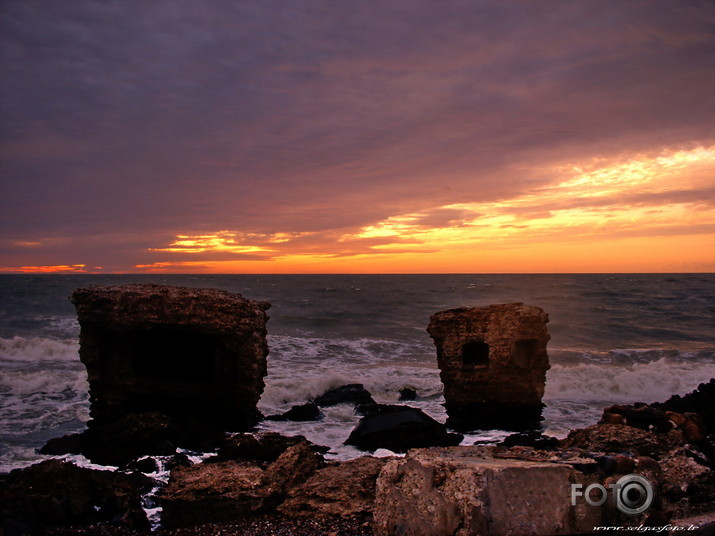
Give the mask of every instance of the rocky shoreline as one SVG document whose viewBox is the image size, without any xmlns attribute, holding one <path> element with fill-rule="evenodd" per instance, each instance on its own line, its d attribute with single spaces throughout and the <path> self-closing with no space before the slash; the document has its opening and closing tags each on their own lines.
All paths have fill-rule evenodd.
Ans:
<svg viewBox="0 0 715 536">
<path fill-rule="evenodd" d="M 662 403 L 607 407 L 599 424 L 571 432 L 563 441 L 534 432 L 514 434 L 497 446 L 419 448 L 410 450 L 405 458 L 365 456 L 344 462 L 326 461 L 323 456 L 327 449 L 310 443 L 301 437 L 284 437 L 274 433 L 228 435 L 219 441 L 212 456 L 195 465 L 184 455 L 162 456 L 163 463 L 173 464 L 169 481 L 156 496 L 163 510 L 159 534 L 180 536 L 192 534 L 259 535 L 364 535 L 399 533 L 384 519 L 395 515 L 389 508 L 375 509 L 378 479 L 389 483 L 390 474 L 406 463 L 428 465 L 435 460 L 467 456 L 504 462 L 560 464 L 605 484 L 620 475 L 634 473 L 646 475 L 657 487 L 656 500 L 648 512 L 635 518 L 613 517 L 620 524 L 662 526 L 698 516 L 702 523 L 715 524 L 715 465 L 712 409 L 715 405 L 715 379 L 683 397 L 676 396 Z M 151 478 L 157 468 L 152 458 L 142 457 L 129 461 L 114 472 L 80 468 L 68 462 L 50 460 L 0 476 L 0 498 L 4 536 L 29 534 L 48 535 L 145 535 L 151 533 L 141 497 L 158 484 Z M 387 493 L 377 501 L 390 501 Z M 137 455 L 135 447 L 126 457 Z M 158 418 L 151 425 L 162 425 Z M 449 471 L 440 478 L 449 479 Z"/>
<path fill-rule="evenodd" d="M 574 431 L 562 440 L 538 434 L 548 357 L 546 353 L 548 315 L 540 309 L 522 304 L 457 309 L 433 315 L 429 330 L 436 345 L 450 428 L 467 431 L 475 428 L 521 430 L 497 445 L 458 446 L 464 438 L 417 408 L 399 404 L 378 404 L 361 384 L 342 385 L 268 420 L 319 421 L 325 408 L 348 403 L 361 418 L 345 442 L 366 453 L 349 461 L 325 460 L 330 448 L 311 443 L 301 436 L 288 437 L 272 432 L 253 433 L 252 428 L 264 417 L 256 410 L 267 369 L 267 304 L 218 290 L 148 285 L 79 289 L 72 295 L 81 327 L 80 358 L 88 370 L 91 421 L 85 431 L 50 440 L 39 452 L 48 456 L 81 455 L 106 469 L 80 467 L 56 457 L 0 476 L 0 536 L 99 535 L 304 535 L 537 535 L 590 533 L 595 526 L 662 527 L 680 519 L 702 516 L 715 532 L 715 378 L 684 397 L 675 396 L 662 403 L 609 406 L 598 424 Z M 417 393 L 402 390 L 400 400 L 415 399 Z"/>
</svg>

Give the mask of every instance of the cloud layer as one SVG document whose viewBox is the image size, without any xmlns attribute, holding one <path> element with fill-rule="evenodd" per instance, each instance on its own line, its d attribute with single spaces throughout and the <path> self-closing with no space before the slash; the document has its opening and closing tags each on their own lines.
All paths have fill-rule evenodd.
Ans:
<svg viewBox="0 0 715 536">
<path fill-rule="evenodd" d="M 711 200 L 715 183 L 709 149 L 715 142 L 715 36 L 715 9 L 711 2 L 647 1 L 372 2 L 183 0 L 84 2 L 7 1 L 3 3 L 0 49 L 1 223 L 3 267 L 78 265 L 121 271 L 165 263 L 234 262 L 225 268 L 239 271 L 243 260 L 276 262 L 288 255 L 342 257 L 369 254 L 435 254 L 440 248 L 423 236 L 430 228 L 471 230 L 489 223 L 495 207 L 514 218 L 501 224 L 519 226 L 524 218 L 608 205 L 613 213 L 636 205 L 654 207 Z M 577 182 L 578 166 L 615 170 L 629 162 L 652 162 L 673 154 L 698 155 L 658 174 L 658 184 L 643 179 L 638 188 L 589 197 Z M 373 234 L 387 222 L 408 216 L 411 225 L 394 234 Z M 642 215 L 627 232 L 653 236 L 653 219 Z M 186 241 L 216 241 L 199 252 Z M 715 224 L 706 210 L 699 225 Z M 530 245 L 542 236 L 520 234 Z M 659 223 L 686 233 L 684 225 Z"/>
</svg>

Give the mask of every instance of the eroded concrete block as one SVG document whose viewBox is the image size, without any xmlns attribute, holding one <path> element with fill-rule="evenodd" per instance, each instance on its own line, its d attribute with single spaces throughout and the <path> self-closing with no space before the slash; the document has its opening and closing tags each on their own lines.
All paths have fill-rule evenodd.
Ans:
<svg viewBox="0 0 715 536">
<path fill-rule="evenodd" d="M 427 330 L 435 343 L 448 416 L 447 426 L 463 431 L 478 429 L 494 429 L 521 430 L 537 427 L 541 417 L 546 372 L 550 367 L 546 348 L 549 338 L 547 327 L 548 315 L 538 307 L 517 303 L 447 310 L 432 315 Z"/>
<path fill-rule="evenodd" d="M 374 514 L 375 531 L 378 536 L 458 536 L 553 535 L 586 533 L 601 524 L 601 510 L 584 502 L 571 505 L 571 483 L 587 484 L 595 482 L 595 477 L 583 474 L 569 464 L 495 458 L 488 447 L 454 447 L 443 449 L 424 449 L 411 451 L 405 458 L 391 461 L 384 468 L 377 481 L 376 498 Z"/>
<path fill-rule="evenodd" d="M 76 308 L 80 326 L 80 358 L 87 368 L 90 391 L 91 415 L 95 426 L 113 422 L 128 414 L 159 411 L 178 420 L 195 419 L 224 426 L 228 429 L 244 429 L 256 423 L 259 417 L 256 406 L 264 386 L 263 379 L 267 372 L 266 311 L 271 304 L 245 299 L 240 295 L 216 289 L 189 288 L 144 284 L 136 285 L 79 288 L 70 297 Z"/>
</svg>

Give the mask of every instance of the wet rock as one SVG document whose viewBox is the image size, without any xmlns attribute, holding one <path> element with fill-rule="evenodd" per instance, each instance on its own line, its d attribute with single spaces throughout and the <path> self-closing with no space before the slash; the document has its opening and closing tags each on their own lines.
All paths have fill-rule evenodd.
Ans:
<svg viewBox="0 0 715 536">
<path fill-rule="evenodd" d="M 669 411 L 682 414 L 689 413 L 696 413 L 702 416 L 703 421 L 703 425 L 709 433 L 715 433 L 715 377 L 707 383 L 700 384 L 696 390 L 683 396 L 675 395 L 664 402 L 660 403 L 651 404 L 651 406 L 665 411 Z"/>
<path fill-rule="evenodd" d="M 263 389 L 267 355 L 266 328 L 268 303 L 245 299 L 240 295 L 214 289 L 187 288 L 156 285 L 102 286 L 77 289 L 71 296 L 80 324 L 80 358 L 87 368 L 90 391 L 90 414 L 97 426 L 113 423 L 129 414 L 155 412 L 166 414 L 180 424 L 192 419 L 211 423 L 228 430 L 242 430 L 254 425 L 260 417 L 256 405 Z"/>
<path fill-rule="evenodd" d="M 545 535 L 588 533 L 596 526 L 603 524 L 602 510 L 582 502 L 571 505 L 571 483 L 590 484 L 593 480 L 566 464 L 494 458 L 489 449 L 474 447 L 456 447 L 445 449 L 423 449 L 411 451 L 406 457 L 388 462 L 377 479 L 374 519 L 375 534 L 379 536 L 399 534 L 447 534 L 455 536 L 517 534 Z"/>
<path fill-rule="evenodd" d="M 432 446 L 441 446 L 458 445 L 464 437 L 459 434 L 449 433 L 444 425 L 431 418 L 419 409 L 406 406 L 382 406 L 385 410 L 380 413 L 363 417 L 344 443 L 355 446 L 362 450 L 373 451 L 382 448 L 388 449 L 394 452 L 405 452 L 409 449 Z"/>
<path fill-rule="evenodd" d="M 337 518 L 371 516 L 375 497 L 376 481 L 383 467 L 391 458 L 360 457 L 349 461 L 334 463 L 316 471 L 306 482 L 292 489 L 284 503 L 278 507 L 278 511 L 286 515 L 298 517 L 327 516 Z"/>
<path fill-rule="evenodd" d="M 432 315 L 427 330 L 435 343 L 448 416 L 447 425 L 461 431 L 496 428 L 519 431 L 537 427 L 541 417 L 546 372 L 549 368 L 546 346 L 549 339 L 547 328 L 548 316 L 540 308 L 522 304 L 504 304 L 485 307 L 452 309 Z"/>
<path fill-rule="evenodd" d="M 101 424 L 95 422 L 81 434 L 51 440 L 39 451 L 44 454 L 53 454 L 80 453 L 95 463 L 104 465 L 123 466 L 138 458 L 148 455 L 165 456 L 174 454 L 178 446 L 200 450 L 210 450 L 223 440 L 224 433 L 215 427 L 198 423 L 195 427 L 189 423 L 179 424 L 167 415 L 157 412 L 149 412 L 138 414 L 129 414 L 111 423 Z"/>
<path fill-rule="evenodd" d="M 295 421 L 299 422 L 308 421 L 314 421 L 323 418 L 323 415 L 318 405 L 313 403 L 308 403 L 300 405 L 296 405 L 283 414 L 277 415 L 273 415 L 266 417 L 266 420 L 279 421 Z"/>
<path fill-rule="evenodd" d="M 71 525 L 85 525 L 101 522 L 109 522 L 135 529 L 148 529 L 149 525 L 141 505 L 140 492 L 149 489 L 151 481 L 143 477 L 77 467 L 70 463 L 57 460 L 48 460 L 21 470 L 15 470 L 4 477 L 1 488 L 0 515 L 5 535 L 32 533 L 46 527 L 56 528 Z"/>
<path fill-rule="evenodd" d="M 399 396 L 398 401 L 411 401 L 417 399 L 417 393 L 415 389 L 410 388 L 406 387 L 399 391 Z"/>
<path fill-rule="evenodd" d="M 650 407 L 642 403 L 639 407 L 623 405 L 614 405 L 609 407 L 604 410 L 604 414 L 600 422 L 604 423 L 619 424 L 624 424 L 645 430 L 649 430 L 653 429 L 658 432 L 665 433 L 672 429 L 673 425 L 665 411 Z"/>
<path fill-rule="evenodd" d="M 370 393 L 366 390 L 362 384 L 348 384 L 328 391 L 314 400 L 315 404 L 320 407 L 329 407 L 344 403 L 353 405 L 357 407 L 364 406 L 370 406 L 376 404 Z"/>
<path fill-rule="evenodd" d="M 135 460 L 126 465 L 126 470 L 134 471 L 146 474 L 153 473 L 159 470 L 159 465 L 155 459 L 150 457 L 146 457 L 139 459 Z"/>
<path fill-rule="evenodd" d="M 550 449 L 558 447 L 560 442 L 558 439 L 553 437 L 544 435 L 537 431 L 526 432 L 513 434 L 505 438 L 499 445 L 507 447 L 520 446 L 526 446 L 541 449 Z"/>
<path fill-rule="evenodd" d="M 215 461 L 240 460 L 253 462 L 265 466 L 277 460 L 281 454 L 291 447 L 303 442 L 307 443 L 315 453 L 326 453 L 330 448 L 309 443 L 303 436 L 283 436 L 275 432 L 264 432 L 253 434 L 238 434 L 228 437 L 218 451 Z"/>
<path fill-rule="evenodd" d="M 182 467 L 188 467 L 194 464 L 192 462 L 186 454 L 180 453 L 172 456 L 165 464 L 165 470 L 171 471 L 177 468 Z"/>
<path fill-rule="evenodd" d="M 47 455 L 82 454 L 83 446 L 83 433 L 74 433 L 59 437 L 50 439 L 39 449 L 39 453 Z"/>
</svg>

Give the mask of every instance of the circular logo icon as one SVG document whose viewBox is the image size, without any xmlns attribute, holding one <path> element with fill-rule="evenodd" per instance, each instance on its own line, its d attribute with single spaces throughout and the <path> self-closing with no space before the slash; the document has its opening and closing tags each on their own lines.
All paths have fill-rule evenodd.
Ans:
<svg viewBox="0 0 715 536">
<path fill-rule="evenodd" d="M 616 493 L 616 503 L 618 510 L 629 515 L 638 515 L 646 511 L 652 504 L 654 497 L 654 492 L 651 483 L 645 478 L 639 475 L 630 474 L 622 477 L 618 480 L 615 487 Z"/>
</svg>

